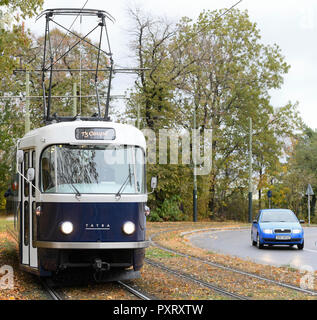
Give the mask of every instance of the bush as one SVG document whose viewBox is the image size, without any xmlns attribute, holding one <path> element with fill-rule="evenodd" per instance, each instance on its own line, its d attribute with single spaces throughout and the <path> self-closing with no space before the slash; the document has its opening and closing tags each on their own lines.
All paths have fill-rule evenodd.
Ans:
<svg viewBox="0 0 317 320">
<path fill-rule="evenodd" d="M 179 207 L 180 200 L 180 196 L 175 195 L 168 199 L 166 198 L 163 203 L 162 206 L 157 208 L 152 211 L 149 217 L 149 220 L 154 222 L 167 221 L 183 221 L 185 220 L 185 216 Z"/>
<path fill-rule="evenodd" d="M 5 211 L 6 207 L 6 199 L 4 198 L 1 199 L 0 197 L 0 210 Z"/>
</svg>

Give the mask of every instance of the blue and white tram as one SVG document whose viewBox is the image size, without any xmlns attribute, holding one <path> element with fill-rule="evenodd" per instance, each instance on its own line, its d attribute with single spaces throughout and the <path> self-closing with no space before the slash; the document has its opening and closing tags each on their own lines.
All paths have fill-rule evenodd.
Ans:
<svg viewBox="0 0 317 320">
<path fill-rule="evenodd" d="M 146 143 L 143 133 L 133 126 L 101 121 L 80 121 L 54 123 L 28 132 L 17 144 L 17 167 L 19 175 L 19 195 L 20 207 L 17 218 L 17 225 L 19 236 L 19 254 L 21 267 L 27 271 L 43 276 L 49 276 L 66 268 L 92 268 L 95 272 L 108 271 L 120 272 L 129 278 L 138 277 L 144 261 L 145 248 L 150 244 L 146 239 L 146 215 L 148 214 L 145 172 L 145 161 Z"/>
</svg>

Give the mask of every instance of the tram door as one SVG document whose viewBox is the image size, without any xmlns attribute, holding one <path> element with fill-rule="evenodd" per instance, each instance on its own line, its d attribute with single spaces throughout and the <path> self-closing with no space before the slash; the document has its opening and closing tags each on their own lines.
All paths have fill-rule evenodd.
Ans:
<svg viewBox="0 0 317 320">
<path fill-rule="evenodd" d="M 22 178 L 21 200 L 21 216 L 22 218 L 20 231 L 21 233 L 21 238 L 22 264 L 31 267 L 37 268 L 38 264 L 37 253 L 37 249 L 33 247 L 32 243 L 33 235 L 36 231 L 35 220 L 35 212 L 36 208 L 35 195 L 35 189 L 33 185 L 36 185 L 36 180 L 34 179 L 31 183 Z M 36 173 L 36 155 L 35 150 L 28 150 L 24 152 L 24 157 L 22 165 L 22 172 L 25 177 L 27 177 L 27 172 L 29 168 L 34 168 Z"/>
</svg>

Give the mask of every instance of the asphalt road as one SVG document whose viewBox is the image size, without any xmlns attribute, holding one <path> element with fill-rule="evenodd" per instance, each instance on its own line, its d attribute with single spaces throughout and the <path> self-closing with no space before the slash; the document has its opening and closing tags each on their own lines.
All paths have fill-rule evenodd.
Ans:
<svg viewBox="0 0 317 320">
<path fill-rule="evenodd" d="M 192 245 L 214 252 L 222 253 L 263 264 L 278 266 L 287 266 L 299 269 L 307 270 L 307 267 L 314 270 L 317 270 L 317 227 L 311 227 L 309 228 L 304 228 L 304 232 L 305 246 L 303 250 L 298 250 L 296 245 L 292 248 L 285 246 L 277 246 L 269 247 L 265 246 L 264 249 L 259 249 L 251 245 L 250 229 L 237 230 L 215 231 L 191 235 L 189 238 Z"/>
</svg>

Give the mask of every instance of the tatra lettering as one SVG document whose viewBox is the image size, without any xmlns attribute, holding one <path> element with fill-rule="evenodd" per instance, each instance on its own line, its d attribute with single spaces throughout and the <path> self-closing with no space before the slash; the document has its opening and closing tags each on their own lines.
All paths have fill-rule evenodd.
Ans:
<svg viewBox="0 0 317 320">
<path fill-rule="evenodd" d="M 101 223 L 92 224 L 86 223 L 85 226 L 86 229 L 90 230 L 94 230 L 98 229 L 101 230 L 101 229 L 105 230 L 109 230 L 110 228 L 110 224 L 103 224 L 105 223 L 99 224 Z"/>
</svg>

